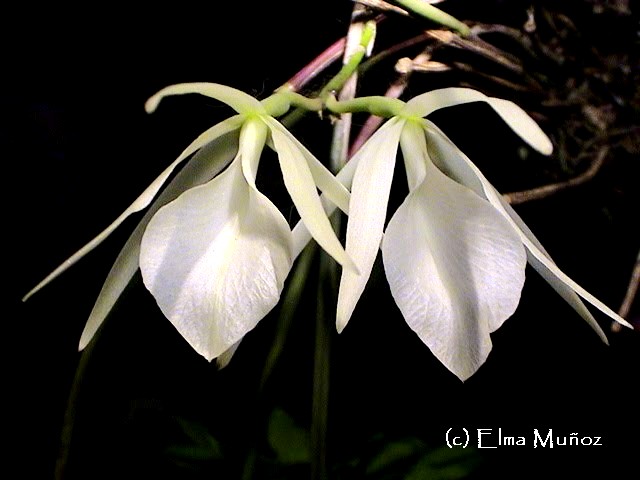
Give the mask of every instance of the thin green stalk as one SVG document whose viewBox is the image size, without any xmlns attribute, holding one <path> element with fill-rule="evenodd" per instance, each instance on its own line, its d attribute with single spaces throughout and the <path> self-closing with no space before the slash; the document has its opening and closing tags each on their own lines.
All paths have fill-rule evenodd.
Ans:
<svg viewBox="0 0 640 480">
<path fill-rule="evenodd" d="M 369 50 L 372 43 L 375 37 L 376 25 L 375 21 L 368 21 L 363 28 L 360 44 L 353 52 L 346 52 L 349 56 L 348 61 L 344 64 L 342 68 L 323 88 L 319 96 L 322 99 L 332 92 L 340 90 L 345 83 L 355 72 Z"/>
<path fill-rule="evenodd" d="M 286 291 L 282 297 L 280 311 L 274 339 L 266 359 L 261 378 L 259 392 L 263 391 L 272 373 L 283 350 L 294 319 L 298 312 L 298 308 L 306 283 L 309 278 L 312 264 L 318 250 L 316 243 L 310 242 L 299 257 L 291 274 Z"/>
<path fill-rule="evenodd" d="M 388 118 L 398 115 L 402 110 L 405 105 L 405 103 L 398 99 L 381 96 L 360 97 L 349 100 L 344 100 L 338 101 L 331 95 L 327 97 L 325 105 L 327 109 L 334 113 L 347 113 L 364 112 L 383 117 Z"/>
<path fill-rule="evenodd" d="M 315 326 L 315 343 L 313 377 L 313 388 L 311 434 L 311 449 L 312 453 L 311 468 L 311 480 L 327 480 L 329 476 L 327 457 L 328 422 L 329 414 L 329 392 L 332 330 L 335 320 L 334 308 L 335 302 L 335 263 L 322 251 L 320 258 L 320 279 L 318 283 L 316 319 Z"/>
<path fill-rule="evenodd" d="M 99 328 L 92 340 L 82 352 L 79 361 L 69 395 L 63 419 L 63 424 L 61 432 L 59 452 L 56 460 L 54 476 L 56 480 L 64 480 L 70 456 L 73 436 L 75 428 L 75 416 L 78 409 L 78 404 L 85 374 L 96 345 L 104 328 Z"/>
<path fill-rule="evenodd" d="M 444 26 L 448 27 L 454 30 L 464 37 L 469 36 L 471 32 L 468 26 L 454 17 L 447 13 L 422 0 L 394 0 L 395 3 L 412 12 Z"/>
<path fill-rule="evenodd" d="M 327 68 L 340 58 L 344 50 L 347 39 L 343 37 L 335 42 L 324 51 L 317 57 L 298 72 L 281 87 L 281 90 L 285 88 L 294 91 L 298 91 L 315 78 Z"/>
<path fill-rule="evenodd" d="M 331 358 L 331 341 L 334 330 L 337 295 L 337 265 L 326 253 L 321 252 L 320 260 L 315 329 L 315 339 L 311 435 L 312 456 L 311 465 L 311 480 L 325 480 L 329 479 L 328 446 L 329 397 Z M 365 56 L 371 50 L 375 37 L 375 22 L 360 23 L 356 20 L 363 7 L 355 4 L 345 51 L 345 59 L 342 70 L 321 90 L 320 98 L 324 100 L 330 98 L 334 99 L 333 92 L 342 88 L 341 97 L 350 100 L 355 96 L 357 81 L 357 69 Z M 335 123 L 331 149 L 331 168 L 335 171 L 340 170 L 346 163 L 351 124 L 349 115 Z M 340 231 L 340 216 L 335 214 L 332 218 L 334 230 Z"/>
</svg>

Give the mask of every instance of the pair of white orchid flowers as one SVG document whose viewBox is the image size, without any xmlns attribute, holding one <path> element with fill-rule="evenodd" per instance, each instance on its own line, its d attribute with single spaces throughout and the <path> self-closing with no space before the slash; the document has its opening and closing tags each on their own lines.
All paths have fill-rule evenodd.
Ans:
<svg viewBox="0 0 640 480">
<path fill-rule="evenodd" d="M 197 93 L 216 99 L 232 107 L 237 114 L 205 131 L 168 167 L 116 221 L 41 282 L 27 298 L 99 244 L 131 214 L 151 205 L 118 257 L 105 282 L 83 332 L 79 348 L 85 348 L 139 267 L 145 284 L 165 315 L 195 350 L 209 360 L 231 355 L 240 341 L 277 304 L 292 263 L 311 237 L 343 267 L 337 305 L 337 331 L 343 331 L 366 285 L 379 249 L 393 297 L 409 326 L 446 367 L 464 381 L 484 363 L 491 349 L 490 334 L 516 311 L 525 278 L 527 260 L 606 342 L 606 336 L 578 296 L 622 324 L 630 325 L 562 272 L 522 221 L 476 167 L 432 122 L 423 118 L 439 108 L 483 100 L 529 145 L 547 156 L 552 150 L 551 142 L 534 121 L 514 103 L 465 88 L 447 88 L 422 94 L 404 103 L 396 100 L 391 117 L 362 147 L 335 177 L 275 118 L 288 110 L 287 96 L 277 93 L 262 102 L 236 89 L 217 84 L 195 83 L 166 87 L 148 100 L 146 107 L 150 113 L 166 95 Z M 256 188 L 257 169 L 265 144 L 277 152 L 285 186 L 301 218 L 293 230 L 273 203 Z M 402 152 L 410 192 L 384 228 L 398 146 Z M 327 217 L 337 207 L 348 215 L 346 245 L 343 249 Z M 187 163 L 152 202 L 177 166 L 189 158 Z"/>
</svg>

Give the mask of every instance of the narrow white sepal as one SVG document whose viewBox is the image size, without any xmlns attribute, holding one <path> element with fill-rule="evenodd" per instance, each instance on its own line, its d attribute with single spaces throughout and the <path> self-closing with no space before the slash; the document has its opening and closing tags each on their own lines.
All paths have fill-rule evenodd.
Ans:
<svg viewBox="0 0 640 480">
<path fill-rule="evenodd" d="M 410 192 L 422 183 L 426 174 L 427 164 L 431 162 L 427 147 L 423 126 L 417 122 L 413 121 L 407 121 L 400 137 L 400 145 L 404 160 L 408 186 Z"/>
<path fill-rule="evenodd" d="M 434 162 L 438 163 L 442 162 L 442 169 L 450 176 L 485 198 L 509 221 L 520 236 L 524 245 L 528 252 L 529 262 L 547 281 L 582 317 L 596 332 L 603 341 L 607 343 L 606 336 L 597 322 L 581 301 L 579 296 L 622 325 L 632 328 L 630 324 L 616 313 L 575 282 L 559 269 L 534 235 L 510 206 L 506 202 L 468 157 L 456 147 L 448 137 L 433 125 L 429 123 L 426 130 L 427 137 Z"/>
<path fill-rule="evenodd" d="M 408 101 L 403 114 L 424 117 L 437 110 L 462 104 L 480 101 L 485 102 L 494 109 L 514 132 L 533 148 L 545 155 L 551 154 L 553 148 L 550 140 L 537 124 L 527 113 L 514 103 L 507 100 L 491 97 L 475 90 L 466 88 L 451 87 L 427 92 Z"/>
<path fill-rule="evenodd" d="M 339 207 L 343 212 L 348 214 L 348 210 L 350 194 L 343 184 L 339 182 L 333 174 L 301 143 L 279 122 L 275 119 L 267 116 L 265 120 L 271 129 L 276 129 L 287 138 L 294 145 L 306 160 L 309 170 L 318 189 L 325 194 L 326 198 Z"/>
<path fill-rule="evenodd" d="M 298 257 L 302 251 L 312 238 L 308 230 L 302 221 L 299 220 L 292 231 L 293 247 L 293 254 L 294 258 Z M 338 173 L 335 177 L 345 188 L 350 188 L 358 163 L 359 159 L 353 157 Z M 324 193 L 321 197 L 323 208 L 329 217 L 337 208 L 335 204 L 329 200 Z"/>
<path fill-rule="evenodd" d="M 215 139 L 238 128 L 241 121 L 240 116 L 234 116 L 214 126 L 203 133 L 183 151 L 179 157 L 156 178 L 124 212 L 105 229 L 60 265 L 23 297 L 23 301 L 27 300 L 34 294 L 56 278 L 103 242 L 115 230 L 131 215 L 146 208 L 157 194 L 177 166 L 193 153 Z"/>
<path fill-rule="evenodd" d="M 353 180 L 346 237 L 346 253 L 353 259 L 360 273 L 343 269 L 340 283 L 337 306 L 336 324 L 338 332 L 342 331 L 348 322 L 368 280 L 379 249 L 383 233 L 387 210 L 389 196 L 400 136 L 405 123 L 405 119 L 393 118 L 387 122 L 366 142 L 349 163 L 356 161 L 357 165 Z"/>
<path fill-rule="evenodd" d="M 259 100 L 237 89 L 224 85 L 214 83 L 198 82 L 190 83 L 177 84 L 165 87 L 149 98 L 145 104 L 145 110 L 149 113 L 154 112 L 162 99 L 168 96 L 190 94 L 198 94 L 212 98 L 226 104 L 241 114 L 261 112 L 265 111 L 264 107 Z"/>
<path fill-rule="evenodd" d="M 633 326 L 614 311 L 578 284 L 560 269 L 545 250 L 541 246 L 539 241 L 513 209 L 492 186 L 493 194 L 488 194 L 489 200 L 493 203 L 500 203 L 503 212 L 509 217 L 520 234 L 529 256 L 529 262 L 533 267 L 550 285 L 596 332 L 603 342 L 609 344 L 606 335 L 593 316 L 578 297 L 581 297 L 610 318 L 626 327 L 633 329 Z"/>
<path fill-rule="evenodd" d="M 357 272 L 357 268 L 352 260 L 342 247 L 325 212 L 312 175 L 305 157 L 296 144 L 278 128 L 268 122 L 274 146 L 278 156 L 285 185 L 302 220 L 313 237 L 324 250 L 346 269 Z"/>
<path fill-rule="evenodd" d="M 393 297 L 408 324 L 441 362 L 462 380 L 466 380 L 485 362 L 492 345 L 489 333 L 500 327 L 516 310 L 525 278 L 526 254 L 518 235 L 504 218 L 484 199 L 444 175 L 427 160 L 428 167 L 423 183 L 410 193 L 389 222 L 382 245 L 384 267 Z"/>
</svg>

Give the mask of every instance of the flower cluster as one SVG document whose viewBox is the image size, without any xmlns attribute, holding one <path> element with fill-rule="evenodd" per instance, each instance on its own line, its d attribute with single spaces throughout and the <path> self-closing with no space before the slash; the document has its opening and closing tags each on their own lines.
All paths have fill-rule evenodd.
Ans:
<svg viewBox="0 0 640 480">
<path fill-rule="evenodd" d="M 527 227 L 468 158 L 425 116 L 440 108 L 477 101 L 485 102 L 528 144 L 543 154 L 551 154 L 551 143 L 535 122 L 515 104 L 460 87 L 431 91 L 394 107 L 388 120 L 335 177 L 276 118 L 289 110 L 289 98 L 281 92 L 261 101 L 235 89 L 216 83 L 179 84 L 161 90 L 147 102 L 147 111 L 153 111 L 164 96 L 197 92 L 230 105 L 238 113 L 201 134 L 143 193 L 115 222 L 39 284 L 28 297 L 90 251 L 134 212 L 150 207 L 111 269 L 81 337 L 80 349 L 87 345 L 139 267 L 146 286 L 165 315 L 192 347 L 209 360 L 225 356 L 278 302 L 286 278 L 297 255 L 312 238 L 343 267 L 337 306 L 337 331 L 345 328 L 365 287 L 380 248 L 392 295 L 409 326 L 448 369 L 464 381 L 484 363 L 491 349 L 490 334 L 514 313 L 520 298 L 527 260 L 606 342 L 606 337 L 579 296 L 622 324 L 629 324 L 561 272 Z M 284 184 L 301 219 L 293 230 L 272 202 L 255 187 L 257 171 L 265 146 L 276 151 Z M 397 151 L 401 149 L 410 191 L 384 228 Z M 337 207 L 349 215 L 344 249 L 333 230 L 327 215 Z M 169 183 L 169 178 L 181 163 L 187 162 Z"/>
</svg>

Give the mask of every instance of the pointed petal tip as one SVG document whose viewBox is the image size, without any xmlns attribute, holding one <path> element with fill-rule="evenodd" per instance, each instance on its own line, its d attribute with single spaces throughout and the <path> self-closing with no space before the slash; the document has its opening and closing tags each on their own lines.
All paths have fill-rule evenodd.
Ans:
<svg viewBox="0 0 640 480">
<path fill-rule="evenodd" d="M 632 330 L 635 330 L 634 326 L 630 323 L 621 317 L 614 318 L 614 320 L 620 324 Z"/>
<path fill-rule="evenodd" d="M 345 307 L 344 302 L 339 296 L 338 301 L 336 309 L 336 329 L 338 334 L 341 334 L 344 329 L 349 321 L 351 316 L 352 311 L 348 311 Z"/>
<path fill-rule="evenodd" d="M 453 365 L 443 364 L 446 368 L 458 378 L 462 383 L 466 382 L 482 368 L 488 358 L 489 354 L 488 354 L 479 364 L 460 368 L 459 366 L 455 367 Z"/>
<path fill-rule="evenodd" d="M 210 350 L 201 346 L 197 346 L 193 344 L 187 340 L 187 342 L 192 349 L 199 355 L 203 358 L 210 364 L 215 362 L 218 369 L 224 368 L 220 364 L 223 360 L 222 358 L 224 353 L 215 354 Z"/>
<path fill-rule="evenodd" d="M 91 339 L 91 337 L 87 338 L 85 338 L 84 332 L 78 344 L 78 352 L 82 352 L 87 346 Z"/>
<path fill-rule="evenodd" d="M 28 301 L 31 297 L 37 293 L 50 283 L 66 270 L 84 255 L 79 253 L 84 251 L 84 248 L 78 252 L 64 262 L 48 275 L 34 287 L 29 291 L 22 297 L 21 301 L 24 302 Z"/>
</svg>

